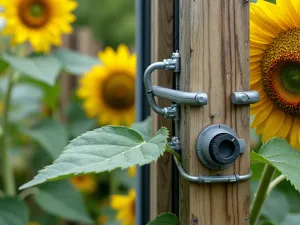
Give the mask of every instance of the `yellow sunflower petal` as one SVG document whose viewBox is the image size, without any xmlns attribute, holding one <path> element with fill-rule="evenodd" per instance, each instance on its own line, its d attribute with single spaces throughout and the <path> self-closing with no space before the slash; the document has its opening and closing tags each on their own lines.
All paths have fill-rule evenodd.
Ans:
<svg viewBox="0 0 300 225">
<path fill-rule="evenodd" d="M 290 132 L 290 142 L 293 147 L 297 147 L 295 146 L 300 142 L 299 138 L 300 132 L 300 118 L 296 117 L 298 118 L 294 118 L 294 119 L 291 131 Z"/>
<path fill-rule="evenodd" d="M 282 12 L 282 13 L 286 15 L 286 20 L 289 21 L 290 26 L 293 27 L 300 27 L 300 21 L 299 16 L 294 6 L 290 0 L 276 0 L 276 4 L 281 8 Z"/>
<path fill-rule="evenodd" d="M 263 144 L 273 137 L 275 137 L 277 134 L 282 125 L 283 125 L 285 117 L 285 113 L 281 110 L 276 110 L 271 113 L 266 121 L 263 132 L 262 139 Z"/>
<path fill-rule="evenodd" d="M 284 123 L 282 125 L 279 130 L 277 134 L 278 137 L 285 138 L 287 137 L 291 128 L 292 122 L 292 117 L 288 114 L 286 114 L 285 117 Z"/>
<path fill-rule="evenodd" d="M 273 107 L 273 105 L 271 104 L 266 104 L 259 113 L 257 113 L 253 122 L 251 125 L 251 128 L 253 128 L 262 123 L 265 122 L 265 121 L 272 111 Z"/>
</svg>

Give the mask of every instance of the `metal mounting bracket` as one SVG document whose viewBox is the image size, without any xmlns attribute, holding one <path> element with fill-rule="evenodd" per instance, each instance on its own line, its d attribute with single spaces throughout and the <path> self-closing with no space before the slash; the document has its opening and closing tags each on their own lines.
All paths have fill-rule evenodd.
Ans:
<svg viewBox="0 0 300 225">
<path fill-rule="evenodd" d="M 154 98 L 156 96 L 162 98 L 168 99 L 178 104 L 183 104 L 199 106 L 207 105 L 208 98 L 206 93 L 198 92 L 199 93 L 191 92 L 185 92 L 158 86 L 152 86 L 151 76 L 154 71 L 159 69 L 172 70 L 175 72 L 180 72 L 180 56 L 179 52 L 173 53 L 173 54 L 171 59 L 166 59 L 161 62 L 157 62 L 150 65 L 146 70 L 144 74 L 144 83 L 146 91 L 148 101 L 152 109 L 157 113 L 167 118 L 174 118 L 176 113 L 176 108 L 172 107 L 162 108 L 158 106 Z"/>
<path fill-rule="evenodd" d="M 215 176 L 202 176 L 204 175 L 197 176 L 193 176 L 188 174 L 184 169 L 181 163 L 174 157 L 175 162 L 180 174 L 181 174 L 182 177 L 189 181 L 197 183 L 203 183 L 201 184 L 208 183 L 234 183 L 244 181 L 246 181 L 250 179 L 252 175 L 252 174 L 251 170 L 248 174 L 244 175 L 235 174 L 235 175 Z"/>
</svg>

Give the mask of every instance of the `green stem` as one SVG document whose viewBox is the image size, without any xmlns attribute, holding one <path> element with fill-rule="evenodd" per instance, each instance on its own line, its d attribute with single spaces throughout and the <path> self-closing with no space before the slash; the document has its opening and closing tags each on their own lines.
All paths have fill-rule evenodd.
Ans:
<svg viewBox="0 0 300 225">
<path fill-rule="evenodd" d="M 21 200 L 25 200 L 28 196 L 37 194 L 39 191 L 39 189 L 37 188 L 28 188 L 30 189 L 25 189 L 24 191 L 19 194 L 19 197 Z"/>
<path fill-rule="evenodd" d="M 4 105 L 3 118 L 2 127 L 3 133 L 0 139 L 2 165 L 3 179 L 5 193 L 10 196 L 15 196 L 16 194 L 16 190 L 14 178 L 12 165 L 10 161 L 9 152 L 7 145 L 7 138 L 9 137 L 8 130 L 8 120 L 10 105 L 12 92 L 14 84 L 14 79 L 15 75 L 11 72 L 8 76 L 8 87 L 5 99 Z"/>
<path fill-rule="evenodd" d="M 180 156 L 177 152 L 172 149 L 168 147 L 165 149 L 165 152 L 171 153 L 172 155 L 176 157 L 177 161 L 180 162 L 181 161 L 181 157 Z"/>
<path fill-rule="evenodd" d="M 281 175 L 279 176 L 271 182 L 268 188 L 267 195 L 268 196 L 275 187 L 287 178 L 283 175 Z"/>
<path fill-rule="evenodd" d="M 266 200 L 268 189 L 275 171 L 275 168 L 269 165 L 266 165 L 263 172 L 259 186 L 253 200 L 250 211 L 250 225 L 256 225 L 257 222 L 259 218 L 261 210 L 265 200 Z"/>
</svg>

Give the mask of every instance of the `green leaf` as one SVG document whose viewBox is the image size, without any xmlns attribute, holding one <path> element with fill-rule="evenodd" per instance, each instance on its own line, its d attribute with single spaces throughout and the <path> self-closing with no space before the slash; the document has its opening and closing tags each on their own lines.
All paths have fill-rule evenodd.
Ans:
<svg viewBox="0 0 300 225">
<path fill-rule="evenodd" d="M 277 224 L 280 224 L 284 220 L 286 215 L 290 209 L 290 205 L 286 196 L 282 193 L 276 190 L 274 191 L 272 191 L 270 195 L 265 202 L 264 205 L 262 212 L 262 214 L 266 216 L 269 220 L 271 220 Z"/>
<path fill-rule="evenodd" d="M 176 215 L 171 213 L 163 213 L 158 216 L 153 220 L 148 223 L 148 225 L 179 225 L 179 221 Z"/>
<path fill-rule="evenodd" d="M 4 73 L 7 69 L 9 66 L 9 64 L 1 58 L 0 59 L 0 75 Z"/>
<path fill-rule="evenodd" d="M 19 199 L 17 198 L 6 197 L 0 199 L 0 224 L 3 225 L 25 225 L 28 223 L 29 215 L 28 209 L 25 203 Z"/>
<path fill-rule="evenodd" d="M 272 222 L 270 221 L 266 221 L 261 224 L 262 225 L 276 225 Z"/>
<path fill-rule="evenodd" d="M 14 88 L 12 92 L 12 98 L 10 116 L 9 120 L 12 122 L 17 123 L 22 120 L 22 121 L 29 116 L 40 111 L 42 97 L 42 93 L 40 89 L 32 85 L 24 84 L 17 84 Z"/>
<path fill-rule="evenodd" d="M 288 213 L 285 218 L 284 222 L 279 225 L 299 225 L 300 218 L 300 214 L 290 213 Z"/>
<path fill-rule="evenodd" d="M 67 49 L 64 49 L 60 48 L 54 52 L 54 56 L 58 58 L 61 62 L 65 70 L 70 73 L 76 75 L 81 75 L 85 72 L 90 70 L 94 65 L 98 65 L 101 63 L 98 59 L 84 55 L 81 54 Z"/>
<path fill-rule="evenodd" d="M 142 165 L 147 164 L 158 159 L 160 155 L 162 155 L 166 146 L 168 135 L 168 130 L 165 128 L 161 128 L 153 138 L 149 142 L 145 142 L 141 136 L 135 131 L 129 128 L 120 126 L 106 126 L 86 133 L 74 139 L 65 149 L 58 159 L 51 165 L 40 171 L 38 175 L 31 181 L 23 185 L 20 189 L 24 189 L 36 185 L 43 183 L 47 181 L 56 180 L 76 175 L 92 173 L 98 173 L 106 171 L 110 171 L 117 168 L 125 169 L 137 164 Z"/>
<path fill-rule="evenodd" d="M 283 139 L 278 138 L 272 139 L 262 146 L 259 153 L 251 152 L 251 163 L 260 163 L 269 164 L 279 170 L 282 174 L 286 176 L 287 180 L 289 180 L 296 190 L 300 191 L 300 153 L 296 150 Z"/>
<path fill-rule="evenodd" d="M 28 76 L 46 83 L 50 85 L 54 85 L 59 74 L 61 69 L 61 65 L 58 59 L 54 58 L 56 57 L 46 55 L 40 56 L 35 55 L 30 57 L 20 57 L 7 53 L 3 53 L 3 57 L 15 70 Z"/>
<path fill-rule="evenodd" d="M 47 121 L 43 121 L 32 129 L 23 128 L 22 127 L 20 131 L 25 135 L 31 138 L 37 142 L 45 149 L 48 154 L 52 159 L 56 159 L 60 154 L 62 150 L 68 143 L 68 136 L 66 128 L 63 125 L 56 122 L 52 120 L 45 120 Z"/>
<path fill-rule="evenodd" d="M 43 95 L 43 99 L 42 102 L 47 105 L 53 107 L 58 105 L 58 103 L 60 96 L 60 85 L 58 82 L 54 85 L 50 85 L 46 83 L 42 82 L 38 80 L 33 79 L 29 77 L 22 76 L 20 80 L 21 83 L 29 84 L 34 86 L 38 88 L 42 91 Z"/>
<path fill-rule="evenodd" d="M 83 133 L 93 129 L 95 129 L 97 122 L 96 120 L 86 118 L 85 112 L 82 108 L 82 104 L 78 102 L 72 102 L 69 106 L 67 110 L 68 126 L 68 131 L 72 138 L 76 137 L 82 134 Z"/>
<path fill-rule="evenodd" d="M 137 122 L 132 125 L 131 128 L 138 132 L 143 138 L 143 139 L 147 141 L 151 139 L 151 119 L 149 116 L 147 119 L 141 122 Z"/>
<path fill-rule="evenodd" d="M 86 210 L 81 196 L 79 192 L 67 181 L 58 181 L 56 182 L 48 183 L 41 185 L 38 192 L 34 198 L 36 202 L 42 209 L 51 214 L 73 221 L 87 223 L 92 223 L 92 221 Z"/>
</svg>

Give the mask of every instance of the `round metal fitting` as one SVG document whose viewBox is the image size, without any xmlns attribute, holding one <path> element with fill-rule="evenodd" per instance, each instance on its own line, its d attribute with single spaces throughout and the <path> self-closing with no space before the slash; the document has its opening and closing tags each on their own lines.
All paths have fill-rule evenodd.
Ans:
<svg viewBox="0 0 300 225">
<path fill-rule="evenodd" d="M 236 133 L 229 127 L 225 125 L 220 124 L 216 125 L 213 125 L 206 128 L 201 132 L 197 140 L 196 149 L 198 157 L 203 164 L 207 167 L 214 170 L 220 170 L 225 169 L 231 166 L 236 160 L 240 154 L 244 152 L 245 144 L 244 140 L 238 138 Z"/>
</svg>

